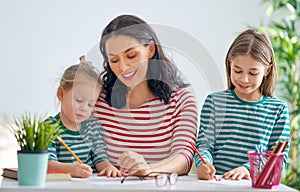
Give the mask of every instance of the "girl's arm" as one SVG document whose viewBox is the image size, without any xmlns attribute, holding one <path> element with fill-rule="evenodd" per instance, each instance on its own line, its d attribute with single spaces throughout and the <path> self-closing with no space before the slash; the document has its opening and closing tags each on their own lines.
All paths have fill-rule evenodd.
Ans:
<svg viewBox="0 0 300 192">
<path fill-rule="evenodd" d="M 54 170 L 62 172 L 66 172 L 70 173 L 72 177 L 76 177 L 85 178 L 91 176 L 93 171 L 92 172 L 92 168 L 88 165 L 84 164 L 82 164 L 64 163 L 52 160 L 49 160 L 48 163 L 48 169 L 50 170 Z"/>
<path fill-rule="evenodd" d="M 106 152 L 106 147 L 102 133 L 101 126 L 98 119 L 94 118 L 91 118 L 89 124 L 90 122 L 90 130 L 92 130 L 91 138 L 92 142 L 92 149 L 91 147 L 92 155 L 92 160 L 95 167 L 98 172 L 98 176 L 117 177 L 121 177 L 122 175 L 120 170 L 119 170 L 108 161 L 108 158 Z"/>
<path fill-rule="evenodd" d="M 48 164 L 48 169 L 62 172 L 66 172 L 70 173 L 72 177 L 80 177 L 84 178 L 90 176 L 92 173 L 93 172 L 91 167 L 89 165 L 83 164 L 64 163 L 58 161 L 57 154 L 58 143 L 60 143 L 56 140 L 55 140 L 49 145 L 48 150 L 49 155 Z"/>
<path fill-rule="evenodd" d="M 201 111 L 200 120 L 200 125 L 198 135 L 196 142 L 196 146 L 198 150 L 201 154 L 206 162 L 206 163 L 213 164 L 213 158 L 212 156 L 214 147 L 215 139 L 215 115 L 214 117 L 215 111 L 213 99 L 211 95 L 208 95 L 204 103 Z M 202 162 L 198 156 L 199 155 L 195 155 L 194 159 L 195 159 L 196 166 L 199 167 L 202 163 Z"/>
<path fill-rule="evenodd" d="M 102 176 L 113 177 L 113 178 L 118 177 L 122 177 L 121 171 L 111 164 L 109 161 L 105 160 L 101 162 L 99 162 L 97 163 L 95 167 L 96 167 L 97 171 L 99 172 L 98 175 L 98 176 Z"/>
<path fill-rule="evenodd" d="M 288 107 L 286 103 L 283 103 L 278 113 L 278 116 L 274 117 L 276 120 L 274 127 L 272 131 L 268 145 L 268 149 L 271 150 L 274 148 L 278 140 L 282 139 L 283 142 L 288 138 L 290 137 L 290 121 L 289 116 Z M 290 147 L 290 143 L 289 143 L 285 151 L 284 162 L 285 163 L 288 157 L 288 152 Z"/>
<path fill-rule="evenodd" d="M 92 141 L 91 151 L 92 153 L 92 161 L 94 165 L 98 172 L 99 172 L 106 168 L 106 166 L 110 165 L 110 163 L 109 163 L 106 151 L 106 146 L 102 133 L 101 125 L 98 119 L 94 118 L 91 118 L 89 121 L 89 130 L 91 130 L 91 134 L 89 136 Z"/>
<path fill-rule="evenodd" d="M 204 103 L 201 111 L 200 122 L 198 137 L 196 141 L 196 146 L 198 150 L 201 154 L 206 163 L 206 164 L 203 163 L 200 158 L 197 154 L 194 156 L 195 162 L 197 169 L 197 173 L 198 179 L 207 180 L 213 179 L 215 176 L 216 170 L 214 166 L 212 165 L 213 163 L 213 158 L 212 156 L 214 147 L 215 139 L 215 110 L 213 98 L 211 95 L 208 95 Z"/>
</svg>

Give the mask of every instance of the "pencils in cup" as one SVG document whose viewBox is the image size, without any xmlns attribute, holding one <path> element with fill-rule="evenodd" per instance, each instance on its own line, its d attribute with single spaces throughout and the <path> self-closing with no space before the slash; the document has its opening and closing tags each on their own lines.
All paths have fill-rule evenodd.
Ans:
<svg viewBox="0 0 300 192">
<path fill-rule="evenodd" d="M 197 154 L 203 163 L 204 164 L 208 164 L 206 162 L 199 151 L 198 150 L 194 144 L 195 143 L 193 143 L 190 141 L 189 141 L 193 149 Z M 220 179 L 218 179 L 214 174 L 214 178 L 216 181 L 220 181 Z"/>
<path fill-rule="evenodd" d="M 259 167 L 258 165 L 259 170 L 257 171 L 260 171 L 264 165 L 265 162 L 264 161 L 262 157 L 261 151 L 258 149 L 257 145 L 254 145 L 254 148 L 257 154 L 258 154 L 259 160 Z"/>
<path fill-rule="evenodd" d="M 78 157 L 68 146 L 58 135 L 57 137 L 58 141 L 69 151 L 72 156 L 76 159 L 79 164 L 83 164 L 83 163 Z"/>
</svg>

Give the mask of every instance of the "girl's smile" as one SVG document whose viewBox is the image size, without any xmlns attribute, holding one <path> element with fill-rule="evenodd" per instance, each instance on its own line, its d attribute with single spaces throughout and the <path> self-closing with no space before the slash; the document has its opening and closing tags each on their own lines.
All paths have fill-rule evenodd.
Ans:
<svg viewBox="0 0 300 192">
<path fill-rule="evenodd" d="M 268 75 L 268 70 L 269 66 L 266 65 L 247 54 L 244 54 L 240 55 L 234 56 L 231 62 L 231 79 L 232 83 L 235 87 L 234 91 L 235 91 L 238 96 L 239 97 L 243 100 L 248 101 L 257 101 L 261 98 L 262 94 L 260 91 L 260 87 L 262 83 L 264 76 Z"/>
<path fill-rule="evenodd" d="M 243 89 L 246 89 L 250 87 L 251 86 L 246 86 L 239 84 L 239 87 Z"/>
</svg>

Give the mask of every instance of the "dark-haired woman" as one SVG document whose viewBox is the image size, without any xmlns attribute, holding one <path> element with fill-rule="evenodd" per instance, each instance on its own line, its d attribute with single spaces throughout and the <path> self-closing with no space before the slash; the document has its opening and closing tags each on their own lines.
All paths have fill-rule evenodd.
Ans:
<svg viewBox="0 0 300 192">
<path fill-rule="evenodd" d="M 95 115 L 101 122 L 103 134 L 107 147 L 107 153 L 110 160 L 114 165 L 119 167 L 122 172 L 126 174 L 134 174 L 145 175 L 151 172 L 176 172 L 180 175 L 188 173 L 192 165 L 193 151 L 190 146 L 189 141 L 195 142 L 197 127 L 198 112 L 195 98 L 187 88 L 188 84 L 185 84 L 180 77 L 178 70 L 175 66 L 165 55 L 154 31 L 144 20 L 132 15 L 122 15 L 117 17 L 109 23 L 103 31 L 100 43 L 100 50 L 104 59 L 104 71 L 102 72 L 103 90 L 99 98 L 95 107 Z"/>
</svg>

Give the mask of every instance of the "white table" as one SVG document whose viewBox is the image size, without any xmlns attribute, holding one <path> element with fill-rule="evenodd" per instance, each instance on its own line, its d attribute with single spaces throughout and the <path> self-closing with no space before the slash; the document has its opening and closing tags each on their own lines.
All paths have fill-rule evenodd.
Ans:
<svg viewBox="0 0 300 192">
<path fill-rule="evenodd" d="M 196 175 L 182 176 L 179 177 L 176 185 L 161 187 L 156 187 L 154 180 L 142 181 L 137 180 L 131 181 L 126 181 L 122 184 L 120 183 L 120 179 L 111 179 L 104 177 L 98 177 L 94 175 L 87 179 L 72 179 L 71 181 L 63 182 L 46 182 L 46 185 L 43 187 L 39 187 L 19 186 L 18 181 L 6 178 L 0 177 L 0 181 L 1 185 L 0 190 L 2 192 L 20 192 L 51 191 L 55 192 L 76 191 L 84 192 L 95 191 L 144 191 L 142 192 L 149 191 L 147 192 L 158 191 L 194 192 L 205 191 L 209 192 L 220 191 L 237 191 L 241 192 L 252 191 L 298 191 L 287 186 L 281 184 L 278 189 L 273 190 L 267 189 L 257 189 L 251 187 L 251 181 L 247 180 L 237 181 L 230 181 L 226 180 L 218 181 L 201 181 L 196 178 Z"/>
</svg>

